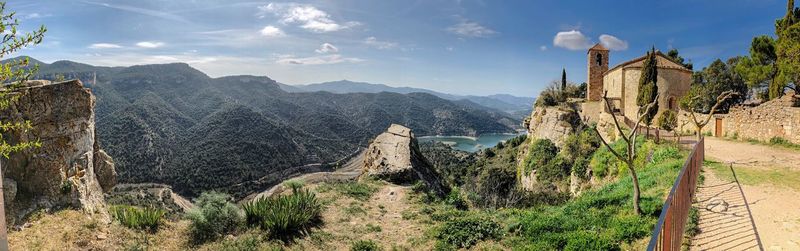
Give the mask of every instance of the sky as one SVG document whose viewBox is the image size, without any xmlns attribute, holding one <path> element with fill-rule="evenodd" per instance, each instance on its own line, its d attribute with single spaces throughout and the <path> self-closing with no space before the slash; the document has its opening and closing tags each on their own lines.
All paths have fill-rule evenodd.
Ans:
<svg viewBox="0 0 800 251">
<path fill-rule="evenodd" d="M 303 84 L 342 80 L 424 88 L 461 95 L 488 95 L 501 93 L 522 96 L 534 96 L 551 82 L 560 78 L 562 68 L 566 69 L 570 82 L 586 82 L 586 49 L 596 43 L 602 43 L 611 49 L 610 66 L 642 55 L 653 46 L 662 51 L 676 48 L 699 69 L 718 59 L 747 54 L 750 42 L 755 35 L 774 35 L 774 21 L 785 14 L 786 0 L 636 0 L 602 1 L 569 0 L 537 1 L 449 0 L 317 0 L 311 1 L 159 0 L 114 1 L 110 0 L 14 0 L 8 2 L 6 8 L 17 12 L 22 31 L 30 31 L 44 24 L 48 30 L 43 43 L 12 55 L 27 55 L 47 63 L 68 60 L 102 66 L 127 66 L 141 64 L 185 62 L 213 77 L 236 75 L 267 76 L 284 84 Z"/>
</svg>

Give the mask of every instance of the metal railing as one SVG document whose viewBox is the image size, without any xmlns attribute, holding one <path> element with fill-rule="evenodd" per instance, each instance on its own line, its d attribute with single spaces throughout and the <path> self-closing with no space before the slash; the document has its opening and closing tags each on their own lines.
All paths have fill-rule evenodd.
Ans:
<svg viewBox="0 0 800 251">
<path fill-rule="evenodd" d="M 688 214 L 692 204 L 692 200 L 696 192 L 698 175 L 704 159 L 704 138 L 701 138 L 694 146 L 684 165 L 675 181 L 673 186 L 662 208 L 659 219 L 653 231 L 647 250 L 681 250 L 686 223 L 688 219 Z"/>
</svg>

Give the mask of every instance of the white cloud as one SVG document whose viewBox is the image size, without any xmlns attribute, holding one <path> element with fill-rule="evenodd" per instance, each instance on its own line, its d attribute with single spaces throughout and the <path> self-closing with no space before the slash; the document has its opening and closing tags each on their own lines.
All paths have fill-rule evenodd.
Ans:
<svg viewBox="0 0 800 251">
<path fill-rule="evenodd" d="M 191 22 L 181 16 L 165 11 L 146 9 L 138 7 L 126 5 L 122 5 L 106 3 L 86 1 L 81 1 L 82 3 L 100 6 L 113 9 L 149 16 L 190 24 Z"/>
<path fill-rule="evenodd" d="M 260 34 L 263 36 L 268 37 L 282 37 L 286 35 L 282 30 L 274 26 L 270 26 L 272 25 L 268 26 L 267 26 L 260 30 Z"/>
<path fill-rule="evenodd" d="M 605 47 L 610 50 L 624 50 L 628 49 L 628 44 L 627 42 L 616 37 L 611 35 L 603 34 L 599 37 L 599 39 L 601 44 Z"/>
<path fill-rule="evenodd" d="M 22 15 L 22 19 L 35 19 L 49 17 L 53 15 L 49 14 L 45 14 L 37 13 L 33 12 L 35 13 L 30 13 L 23 16 Z"/>
<path fill-rule="evenodd" d="M 453 47 L 447 46 L 449 47 L 444 48 L 448 51 L 453 51 L 456 49 Z"/>
<path fill-rule="evenodd" d="M 543 45 L 538 48 L 542 51 L 546 51 L 548 49 L 547 46 Z"/>
<path fill-rule="evenodd" d="M 329 43 L 322 43 L 324 44 L 320 45 L 320 48 L 315 50 L 315 52 L 323 54 L 328 53 L 336 53 L 339 51 L 338 48 L 333 45 Z"/>
<path fill-rule="evenodd" d="M 328 64 L 349 63 L 355 63 L 365 61 L 358 58 L 353 58 L 343 57 L 338 54 L 332 54 L 330 55 L 317 56 L 309 57 L 304 57 L 300 58 L 289 55 L 283 55 L 278 57 L 275 63 L 286 65 L 324 65 Z"/>
<path fill-rule="evenodd" d="M 553 40 L 553 45 L 557 47 L 562 47 L 571 50 L 584 50 L 590 48 L 592 45 L 590 39 L 582 34 L 580 31 L 574 30 L 569 31 L 563 31 L 557 33 Z"/>
<path fill-rule="evenodd" d="M 147 48 L 149 49 L 162 47 L 166 44 L 162 42 L 146 41 L 142 41 L 144 42 L 140 42 L 136 43 L 136 46 L 143 48 Z"/>
<path fill-rule="evenodd" d="M 93 49 L 114 49 L 123 48 L 121 45 L 109 43 L 95 43 L 88 46 L 88 48 Z"/>
<path fill-rule="evenodd" d="M 259 6 L 259 17 L 264 18 L 268 12 L 281 17 L 281 23 L 288 24 L 296 23 L 300 25 L 300 27 L 314 32 L 320 33 L 336 31 L 350 28 L 361 24 L 357 22 L 346 22 L 341 24 L 331 19 L 329 14 L 311 5 L 291 3 L 271 3 L 264 6 Z"/>
<path fill-rule="evenodd" d="M 447 31 L 461 36 L 468 37 L 487 37 L 496 34 L 497 32 L 493 30 L 483 26 L 477 23 L 466 20 L 463 20 L 457 24 L 447 28 Z"/>
<path fill-rule="evenodd" d="M 364 44 L 373 47 L 380 49 L 391 49 L 395 48 L 399 45 L 398 44 L 394 42 L 382 41 L 379 40 L 375 37 L 368 37 L 364 40 Z"/>
</svg>

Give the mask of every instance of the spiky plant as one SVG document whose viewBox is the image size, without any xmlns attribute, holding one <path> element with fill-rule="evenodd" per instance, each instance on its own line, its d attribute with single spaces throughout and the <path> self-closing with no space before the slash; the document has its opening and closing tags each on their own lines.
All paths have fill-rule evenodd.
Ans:
<svg viewBox="0 0 800 251">
<path fill-rule="evenodd" d="M 291 195 L 280 195 L 272 197 L 263 197 L 243 205 L 248 225 L 253 226 L 258 226 L 262 229 L 269 232 L 270 238 L 276 239 L 289 240 L 299 235 L 307 234 L 311 228 L 321 223 L 321 219 L 322 205 L 314 193 L 294 187 Z"/>
<path fill-rule="evenodd" d="M 161 223 L 161 220 L 165 212 L 164 210 L 152 208 L 141 208 L 130 206 L 113 206 L 111 210 L 113 217 L 124 226 L 129 228 L 143 230 L 156 231 Z"/>
</svg>

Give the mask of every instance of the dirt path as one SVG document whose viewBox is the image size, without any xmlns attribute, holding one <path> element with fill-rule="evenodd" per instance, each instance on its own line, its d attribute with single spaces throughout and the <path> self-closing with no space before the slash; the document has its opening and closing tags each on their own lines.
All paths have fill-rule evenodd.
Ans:
<svg viewBox="0 0 800 251">
<path fill-rule="evenodd" d="M 698 205 L 701 215 L 700 227 L 702 232 L 707 232 L 725 230 L 729 234 L 713 236 L 721 240 L 737 232 L 723 229 L 717 229 L 707 220 L 703 222 L 704 217 L 703 212 L 709 201 L 703 201 L 704 197 L 723 187 L 729 187 L 736 193 L 728 191 L 715 196 L 729 203 L 729 208 L 735 205 L 743 205 L 742 199 L 746 199 L 759 237 L 765 250 L 800 250 L 800 189 L 777 185 L 781 182 L 770 182 L 788 178 L 784 175 L 800 175 L 800 152 L 782 148 L 759 145 L 742 142 L 735 142 L 709 137 L 706 140 L 706 159 L 721 162 L 724 166 L 733 165 L 733 172 L 728 168 L 705 168 L 706 183 L 698 191 Z M 742 182 L 744 173 L 757 174 L 762 179 L 757 182 Z M 693 245 L 693 248 L 704 250 L 709 246 L 701 247 Z M 778 176 L 769 176 L 777 170 L 781 171 Z M 706 233 L 701 233 L 696 238 L 707 237 Z M 712 220 L 722 220 L 726 217 L 719 217 Z M 739 178 L 734 179 L 734 171 Z M 739 210 L 739 206 L 729 210 Z M 746 225 L 744 221 L 734 221 Z M 737 191 L 740 185 L 742 192 Z M 789 177 L 795 179 L 799 177 Z"/>
<path fill-rule="evenodd" d="M 285 188 L 284 183 L 289 180 L 298 181 L 305 183 L 318 183 L 324 181 L 338 181 L 353 180 L 360 176 L 362 172 L 361 168 L 363 167 L 364 154 L 364 150 L 363 150 L 338 169 L 332 172 L 318 172 L 305 174 L 294 178 L 289 179 L 274 186 L 261 193 L 253 194 L 241 200 L 243 201 L 247 201 L 282 192 Z"/>
<path fill-rule="evenodd" d="M 694 205 L 698 210 L 700 232 L 693 238 L 691 250 L 759 250 L 760 245 L 758 235 L 752 221 L 750 212 L 745 204 L 746 202 L 737 183 L 720 179 L 710 172 L 705 172 L 705 183 L 699 187 L 696 197 L 697 201 Z"/>
<path fill-rule="evenodd" d="M 800 170 L 800 151 L 776 147 L 724 140 L 712 137 L 705 137 L 705 149 L 706 159 L 710 159 L 725 163 L 729 163 L 733 162 L 736 166 L 743 166 L 764 168 L 777 167 L 788 167 L 796 170 Z"/>
</svg>

